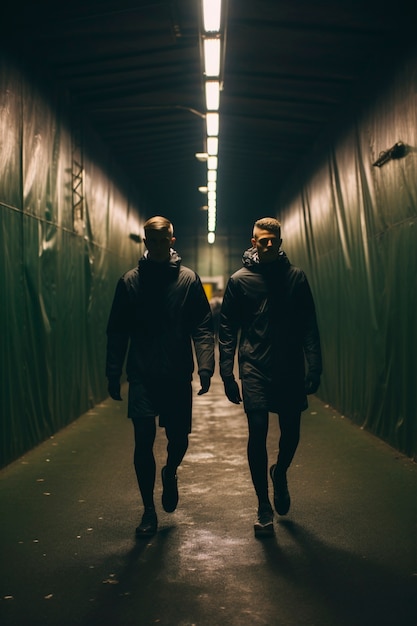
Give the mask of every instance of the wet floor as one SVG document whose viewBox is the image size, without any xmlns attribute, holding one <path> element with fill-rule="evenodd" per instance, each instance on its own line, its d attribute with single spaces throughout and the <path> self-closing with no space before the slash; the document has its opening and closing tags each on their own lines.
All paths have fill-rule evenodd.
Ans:
<svg viewBox="0 0 417 626">
<path fill-rule="evenodd" d="M 109 400 L 96 407 L 67 428 L 0 472 L 1 540 L 0 619 L 1 626 L 145 626 L 156 624 L 163 626 L 305 626 L 416 626 L 417 622 L 417 465 L 357 426 L 314 397 L 303 416 L 301 444 L 288 476 L 292 505 L 288 516 L 275 518 L 275 537 L 261 540 L 254 538 L 256 503 L 246 459 L 246 420 L 241 407 L 230 404 L 224 397 L 221 381 L 216 378 L 208 395 L 195 397 L 193 430 L 189 450 L 178 472 L 180 499 L 177 511 L 169 515 L 162 510 L 160 471 L 164 463 L 166 442 L 163 431 L 159 429 L 155 448 L 158 467 L 156 494 L 159 531 L 152 539 L 136 541 L 134 532 L 142 513 L 132 464 L 133 442 L 131 422 L 125 418 L 126 404 Z M 268 446 L 271 463 L 276 459 L 278 434 L 277 417 L 271 414 Z"/>
</svg>

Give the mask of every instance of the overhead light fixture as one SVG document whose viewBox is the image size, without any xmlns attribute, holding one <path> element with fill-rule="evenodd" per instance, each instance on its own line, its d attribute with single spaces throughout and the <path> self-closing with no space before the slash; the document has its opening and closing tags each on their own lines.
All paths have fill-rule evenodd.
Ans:
<svg viewBox="0 0 417 626">
<path fill-rule="evenodd" d="M 216 219 L 215 210 L 214 212 L 210 210 L 210 206 L 208 212 L 208 214 L 207 223 L 208 221 L 208 230 L 213 232 L 215 231 L 216 223 Z"/>
<path fill-rule="evenodd" d="M 221 42 L 219 38 L 207 38 L 203 40 L 204 56 L 204 62 L 205 72 L 206 76 L 211 77 L 219 77 L 220 73 L 220 62 Z"/>
<path fill-rule="evenodd" d="M 218 153 L 218 138 L 216 137 L 208 137 L 207 140 L 207 152 L 209 156 L 216 156 Z"/>
<path fill-rule="evenodd" d="M 198 191 L 204 194 L 206 194 L 208 191 L 208 187 L 206 186 L 199 186 L 198 189 Z"/>
<path fill-rule="evenodd" d="M 198 160 L 202 162 L 207 161 L 208 157 L 208 154 L 206 153 L 196 153 L 195 156 L 197 159 Z"/>
<path fill-rule="evenodd" d="M 206 117 L 207 136 L 218 136 L 219 132 L 219 113 L 217 112 L 207 112 Z"/>
<path fill-rule="evenodd" d="M 206 81 L 205 86 L 206 103 L 206 107 L 208 111 L 216 111 L 219 109 L 220 95 L 220 85 L 219 81 Z"/>
<path fill-rule="evenodd" d="M 227 3 L 223 8 L 221 0 L 201 0 L 202 4 L 200 30 L 200 44 L 201 66 L 204 77 L 204 84 L 206 107 L 206 145 L 207 153 L 198 153 L 196 157 L 207 162 L 207 187 L 203 193 L 207 193 L 208 217 L 208 243 L 214 243 L 216 226 L 217 178 L 219 143 L 219 121 L 220 93 L 223 88 L 223 84 L 226 32 L 226 23 Z"/>
<path fill-rule="evenodd" d="M 207 169 L 210 170 L 217 170 L 218 164 L 218 157 L 216 156 L 209 156 L 207 160 Z"/>
<path fill-rule="evenodd" d="M 216 32 L 220 31 L 221 19 L 221 0 L 203 0 L 202 4 L 203 12 L 203 24 L 205 32 Z"/>
</svg>

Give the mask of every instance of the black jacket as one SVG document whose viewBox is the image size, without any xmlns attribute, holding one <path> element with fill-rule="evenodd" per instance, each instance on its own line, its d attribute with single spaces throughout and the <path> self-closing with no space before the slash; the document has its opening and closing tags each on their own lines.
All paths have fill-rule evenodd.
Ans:
<svg viewBox="0 0 417 626">
<path fill-rule="evenodd" d="M 118 282 L 107 326 L 107 349 L 106 378 L 120 378 L 128 346 L 130 340 L 126 369 L 128 381 L 167 379 L 191 380 L 194 364 L 191 339 L 194 343 L 199 372 L 205 371 L 212 375 L 214 368 L 214 342 L 210 307 L 199 277 L 195 272 L 181 264 L 181 257 L 172 249 L 169 261 L 162 263 L 153 262 L 145 254 L 139 261 L 138 266 L 124 274 Z"/>
<path fill-rule="evenodd" d="M 245 404 L 257 405 L 253 396 L 262 396 L 268 387 L 269 410 L 276 410 L 283 407 L 304 410 L 307 406 L 305 387 L 305 359 L 308 365 L 308 375 L 320 379 L 322 368 L 320 342 L 314 303 L 310 288 L 304 272 L 290 263 L 284 252 L 280 252 L 279 258 L 271 263 L 260 264 L 256 248 L 251 248 L 243 254 L 243 267 L 232 275 L 228 282 L 224 297 L 220 319 L 220 372 L 223 380 L 232 376 L 235 351 L 239 340 L 239 373 L 242 383 Z"/>
</svg>

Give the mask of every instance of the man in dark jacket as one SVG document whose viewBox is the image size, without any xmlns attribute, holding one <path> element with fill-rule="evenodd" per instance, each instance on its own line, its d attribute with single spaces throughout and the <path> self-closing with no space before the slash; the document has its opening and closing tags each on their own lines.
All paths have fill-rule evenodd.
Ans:
<svg viewBox="0 0 417 626">
<path fill-rule="evenodd" d="M 274 490 L 274 505 L 278 514 L 285 515 L 290 507 L 290 497 L 287 484 L 287 471 L 299 444 L 301 412 L 307 408 L 307 394 L 315 393 L 319 387 L 322 368 L 320 342 L 313 299 L 307 279 L 303 271 L 291 264 L 281 248 L 281 228 L 278 220 L 268 217 L 255 221 L 251 248 L 243 254 L 243 267 L 232 275 L 228 282 L 221 309 L 219 342 L 220 350 L 220 370 L 227 398 L 236 405 L 242 401 L 239 388 L 234 376 L 234 359 L 239 336 L 238 358 L 244 409 L 247 415 L 249 433 L 247 453 L 251 476 L 258 499 L 258 515 L 254 527 L 256 537 L 273 535 L 273 511 L 268 494 L 268 459 L 266 446 L 269 411 L 279 415 L 280 436 L 277 461 L 269 468 Z M 305 376 L 305 360 L 308 368 Z"/>
<path fill-rule="evenodd" d="M 165 511 L 173 512 L 178 504 L 177 470 L 188 448 L 188 436 L 191 431 L 192 413 L 192 375 L 194 368 L 192 341 L 195 349 L 201 386 L 198 395 L 207 393 L 214 370 L 214 341 L 210 307 L 199 277 L 195 272 L 181 264 L 181 259 L 172 247 L 175 242 L 172 225 L 165 217 L 157 216 L 148 220 L 144 226 L 146 251 L 136 267 L 123 275 L 118 282 L 107 327 L 107 351 L 106 372 L 109 394 L 115 400 L 120 400 L 120 379 L 127 352 L 126 374 L 129 383 L 128 406 L 128 417 L 132 419 L 135 437 L 134 465 L 144 508 L 143 518 L 136 531 L 137 536 L 148 536 L 157 532 L 157 518 L 154 501 L 156 466 L 153 450 L 156 433 L 155 417 L 159 415 L 159 426 L 164 427 L 168 441 L 166 465 L 162 469 L 162 504 Z"/>
</svg>

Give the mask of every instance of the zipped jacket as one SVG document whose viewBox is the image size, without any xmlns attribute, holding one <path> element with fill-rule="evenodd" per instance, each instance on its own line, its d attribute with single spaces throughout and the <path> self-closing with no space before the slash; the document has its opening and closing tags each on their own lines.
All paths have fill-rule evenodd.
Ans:
<svg viewBox="0 0 417 626">
<path fill-rule="evenodd" d="M 199 277 L 195 272 L 181 264 L 181 259 L 175 250 L 171 250 L 169 261 L 162 263 L 153 262 L 146 254 L 140 259 L 137 267 L 124 274 L 118 281 L 107 327 L 107 346 L 106 375 L 108 379 L 120 378 L 127 352 L 126 374 L 129 381 L 170 379 L 168 380 L 191 380 L 194 367 L 192 344 L 194 344 L 199 373 L 205 371 L 212 376 L 214 369 L 214 345 L 212 319 L 208 301 Z"/>
<path fill-rule="evenodd" d="M 304 410 L 307 406 L 305 387 L 305 360 L 309 375 L 319 380 L 322 370 L 320 341 L 313 298 L 305 273 L 291 264 L 282 250 L 275 262 L 260 264 L 256 248 L 251 248 L 243 254 L 243 267 L 231 276 L 226 287 L 220 318 L 219 344 L 220 350 L 220 373 L 223 381 L 233 376 L 234 357 L 238 342 L 239 373 L 242 383 L 245 406 L 256 407 L 256 396 L 264 397 L 266 386 L 270 400 L 269 410 L 277 410 L 283 407 Z"/>
</svg>

